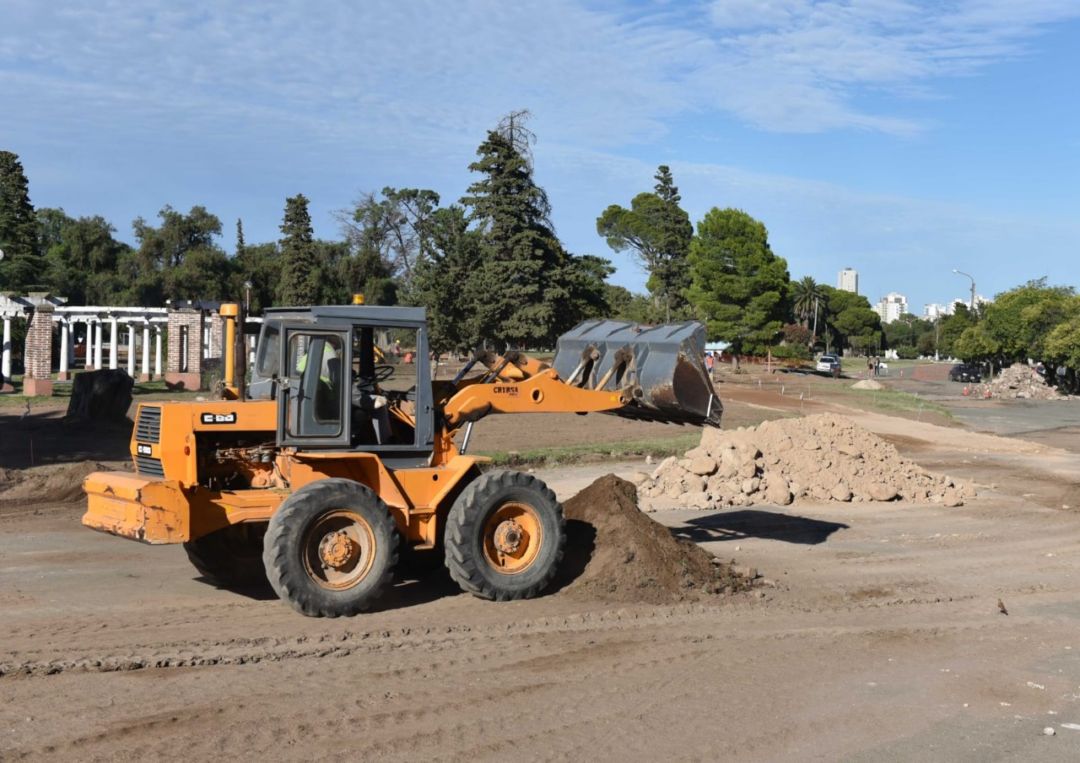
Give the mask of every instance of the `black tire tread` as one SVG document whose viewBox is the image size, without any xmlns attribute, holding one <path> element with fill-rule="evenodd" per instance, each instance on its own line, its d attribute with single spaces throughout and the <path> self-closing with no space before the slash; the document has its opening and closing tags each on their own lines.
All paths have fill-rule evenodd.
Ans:
<svg viewBox="0 0 1080 763">
<path fill-rule="evenodd" d="M 488 600 L 505 601 L 533 598 L 544 590 L 555 576 L 564 553 L 566 537 L 563 510 L 554 493 L 544 482 L 531 475 L 511 470 L 501 470 L 486 473 L 478 477 L 462 492 L 449 511 L 445 531 L 445 564 L 452 578 L 464 591 Z M 555 510 L 560 531 L 555 558 L 543 576 L 526 589 L 508 590 L 500 588 L 483 575 L 479 567 L 484 561 L 476 558 L 469 552 L 470 540 L 483 530 L 477 525 L 486 519 L 484 510 L 506 490 L 522 488 L 536 490 Z"/>
<path fill-rule="evenodd" d="M 316 617 L 352 616 L 370 608 L 391 582 L 398 559 L 399 536 L 388 506 L 367 486 L 349 479 L 337 478 L 325 478 L 309 484 L 293 493 L 272 516 L 264 541 L 263 560 L 267 578 L 277 594 L 304 615 Z M 346 501 L 368 501 L 376 510 L 377 516 L 370 518 L 382 524 L 383 535 L 388 537 L 389 561 L 364 597 L 344 605 L 333 601 L 304 585 L 307 575 L 298 563 L 288 557 L 285 540 L 290 533 L 302 533 L 311 513 L 321 507 L 352 508 Z M 373 527 L 378 536 L 380 527 Z"/>
</svg>

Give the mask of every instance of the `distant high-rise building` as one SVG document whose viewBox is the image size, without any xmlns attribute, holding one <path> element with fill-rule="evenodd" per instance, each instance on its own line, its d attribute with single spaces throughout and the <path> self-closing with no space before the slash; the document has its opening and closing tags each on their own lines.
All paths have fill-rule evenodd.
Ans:
<svg viewBox="0 0 1080 763">
<path fill-rule="evenodd" d="M 923 317 L 927 320 L 936 320 L 952 313 L 951 306 L 948 306 L 936 303 L 929 303 L 924 306 Z"/>
<path fill-rule="evenodd" d="M 879 301 L 875 308 L 883 323 L 890 323 L 898 319 L 908 312 L 908 304 L 906 296 L 894 292 L 888 294 Z"/>
<path fill-rule="evenodd" d="M 857 271 L 849 267 L 840 271 L 838 275 L 838 282 L 837 289 L 847 291 L 857 294 L 859 293 L 858 284 L 858 275 Z"/>
</svg>

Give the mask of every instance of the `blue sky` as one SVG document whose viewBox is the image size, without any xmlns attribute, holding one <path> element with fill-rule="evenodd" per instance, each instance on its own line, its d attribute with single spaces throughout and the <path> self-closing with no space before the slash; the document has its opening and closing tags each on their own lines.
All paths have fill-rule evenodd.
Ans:
<svg viewBox="0 0 1080 763">
<path fill-rule="evenodd" d="M 310 198 L 317 235 L 338 236 L 333 214 L 363 193 L 390 185 L 434 188 L 449 202 L 461 196 L 471 179 L 466 168 L 486 130 L 512 109 L 532 111 L 537 179 L 550 193 L 557 232 L 571 251 L 609 256 L 618 268 L 614 281 L 640 291 L 645 274 L 595 235 L 595 217 L 606 207 L 650 188 L 657 164 L 669 163 L 695 222 L 712 206 L 739 206 L 767 224 L 775 251 L 787 259 L 793 278 L 808 274 L 834 286 L 838 269 L 854 266 L 871 301 L 892 290 L 906 293 L 914 308 L 966 294 L 967 284 L 952 268 L 971 272 L 987 296 L 1044 274 L 1053 282 L 1076 284 L 1080 234 L 1080 3 L 1075 0 L 955 0 L 951 2 L 766 0 L 660 1 L 503 0 L 217 3 L 0 0 L 0 147 L 21 154 L 36 206 L 62 206 L 70 215 L 103 214 L 131 241 L 131 219 L 153 217 L 165 203 L 181 209 L 202 203 L 223 220 L 230 252 L 235 218 L 243 218 L 248 242 L 275 239 L 285 197 L 301 191 Z"/>
</svg>

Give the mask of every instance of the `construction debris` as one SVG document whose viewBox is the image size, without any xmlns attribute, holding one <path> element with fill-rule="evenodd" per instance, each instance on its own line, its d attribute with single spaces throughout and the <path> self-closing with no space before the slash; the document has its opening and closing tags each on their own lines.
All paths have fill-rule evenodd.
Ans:
<svg viewBox="0 0 1080 763">
<path fill-rule="evenodd" d="M 639 509 L 636 490 L 632 484 L 610 474 L 600 478 L 563 504 L 567 524 L 567 546 L 557 587 L 561 585 L 567 594 L 594 600 L 661 604 L 730 594 L 750 587 L 753 575 L 741 574 L 691 541 L 674 538 L 669 529 L 648 517 Z"/>
<path fill-rule="evenodd" d="M 989 390 L 989 397 L 1004 399 L 1059 400 L 1068 397 L 1046 383 L 1045 379 L 1032 368 L 1022 363 L 1015 363 L 1003 370 L 996 379 L 984 386 L 984 390 Z"/>
<path fill-rule="evenodd" d="M 894 501 L 931 502 L 953 507 L 976 495 L 972 485 L 929 473 L 901 456 L 894 446 L 862 428 L 848 418 L 827 413 L 808 417 L 767 421 L 758 426 L 732 431 L 704 430 L 700 445 L 679 458 L 671 457 L 660 463 L 652 475 L 639 478 L 639 494 L 649 500 L 649 509 L 680 508 L 712 509 L 763 504 L 783 506 L 795 501 L 834 502 Z"/>
</svg>

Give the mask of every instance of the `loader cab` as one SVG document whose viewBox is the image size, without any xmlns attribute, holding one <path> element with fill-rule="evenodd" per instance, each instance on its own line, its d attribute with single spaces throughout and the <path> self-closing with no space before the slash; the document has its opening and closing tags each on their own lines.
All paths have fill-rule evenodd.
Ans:
<svg viewBox="0 0 1080 763">
<path fill-rule="evenodd" d="M 375 453 L 392 467 L 427 465 L 434 447 L 434 411 L 430 375 L 426 320 L 423 308 L 345 306 L 312 308 L 307 314 L 296 313 L 267 321 L 256 362 L 260 372 L 276 360 L 277 444 L 307 451 L 358 451 Z"/>
</svg>

